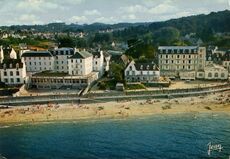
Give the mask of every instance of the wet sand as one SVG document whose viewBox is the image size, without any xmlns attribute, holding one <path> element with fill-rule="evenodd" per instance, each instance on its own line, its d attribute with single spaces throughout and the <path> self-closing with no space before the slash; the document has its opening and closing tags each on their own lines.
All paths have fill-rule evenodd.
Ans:
<svg viewBox="0 0 230 159">
<path fill-rule="evenodd" d="M 158 114 L 168 114 L 191 113 L 200 113 L 211 112 L 216 113 L 221 112 L 230 114 L 230 91 L 226 92 L 218 93 L 205 96 L 193 97 L 182 98 L 168 99 L 154 99 L 150 100 L 126 101 L 112 102 L 89 104 L 80 104 L 80 105 L 71 103 L 67 104 L 63 104 L 51 103 L 47 105 L 36 105 L 17 107 L 13 107 L 5 109 L 0 109 L 0 124 L 11 123 L 23 123 L 27 122 L 31 123 L 57 121 L 70 120 L 110 118 L 125 118 L 130 117 L 151 115 Z"/>
</svg>

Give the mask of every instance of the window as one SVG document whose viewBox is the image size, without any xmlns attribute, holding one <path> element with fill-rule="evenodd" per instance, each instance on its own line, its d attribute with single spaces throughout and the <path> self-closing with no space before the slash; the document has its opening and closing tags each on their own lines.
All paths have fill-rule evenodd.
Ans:
<svg viewBox="0 0 230 159">
<path fill-rule="evenodd" d="M 225 76 L 225 74 L 223 73 L 221 73 L 221 77 L 224 78 Z"/>
<path fill-rule="evenodd" d="M 39 57 L 39 60 L 41 60 L 41 57 Z"/>
<path fill-rule="evenodd" d="M 172 64 L 174 63 L 173 59 L 172 62 L 171 60 Z"/>
<path fill-rule="evenodd" d="M 168 58 L 168 55 L 166 55 L 166 58 Z"/>
<path fill-rule="evenodd" d="M 208 74 L 208 77 L 212 77 L 212 73 L 210 71 Z"/>
<path fill-rule="evenodd" d="M 8 83 L 8 79 L 4 79 L 4 82 L 7 83 Z"/>
<path fill-rule="evenodd" d="M 215 72 L 214 77 L 218 77 L 218 73 L 216 73 Z"/>
<path fill-rule="evenodd" d="M 7 76 L 7 72 L 5 70 L 4 72 L 4 76 Z"/>
<path fill-rule="evenodd" d="M 80 59 L 80 63 L 82 63 L 82 59 Z"/>
<path fill-rule="evenodd" d="M 191 60 L 189 60 L 189 65 L 191 62 Z"/>
<path fill-rule="evenodd" d="M 97 66 L 97 61 L 95 63 Z"/>
<path fill-rule="evenodd" d="M 31 65 L 31 62 L 29 62 L 29 65 Z"/>
<path fill-rule="evenodd" d="M 58 61 L 56 61 L 56 64 L 58 64 Z"/>
<path fill-rule="evenodd" d="M 132 70 L 132 66 L 130 66 L 130 70 Z"/>
<path fill-rule="evenodd" d="M 13 71 L 10 71 L 10 76 L 13 76 Z"/>
<path fill-rule="evenodd" d="M 34 62 L 34 65 L 36 65 L 36 62 Z"/>
<path fill-rule="evenodd" d="M 16 75 L 19 76 L 19 71 L 16 71 Z"/>
<path fill-rule="evenodd" d="M 178 58 L 181 56 L 177 55 L 177 59 Z"/>
<path fill-rule="evenodd" d="M 16 64 L 16 68 L 18 69 L 19 68 L 19 64 L 17 62 Z"/>
<path fill-rule="evenodd" d="M 168 62 L 168 60 L 166 60 L 166 65 Z"/>
<path fill-rule="evenodd" d="M 39 65 L 41 65 L 41 62 L 39 62 Z"/>
<path fill-rule="evenodd" d="M 17 82 L 19 83 L 20 82 L 20 78 L 17 78 Z"/>
<path fill-rule="evenodd" d="M 12 78 L 10 79 L 11 83 L 14 83 L 14 79 Z"/>
</svg>

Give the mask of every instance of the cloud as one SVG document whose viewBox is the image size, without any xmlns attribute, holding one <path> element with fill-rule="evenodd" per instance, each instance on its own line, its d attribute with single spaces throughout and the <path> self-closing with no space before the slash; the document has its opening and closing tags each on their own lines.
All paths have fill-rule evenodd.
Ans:
<svg viewBox="0 0 230 159">
<path fill-rule="evenodd" d="M 69 22 L 73 23 L 77 23 L 82 24 L 88 23 L 88 18 L 84 16 L 72 16 L 69 20 Z"/>
<path fill-rule="evenodd" d="M 182 16 L 186 16 L 207 13 L 214 11 L 218 11 L 228 9 L 230 8 L 230 0 L 163 0 L 122 0 L 115 1 L 103 0 L 36 0 L 0 0 L 0 25 L 24 24 L 45 23 L 49 23 L 58 20 L 65 22 L 91 23 L 98 22 L 108 23 L 129 22 L 143 22 L 158 21 L 167 20 L 171 18 L 178 18 Z"/>
<path fill-rule="evenodd" d="M 132 14 L 128 14 L 130 15 L 123 15 L 122 18 L 124 20 L 128 20 L 126 19 L 133 20 L 137 19 L 136 16 L 137 15 Z"/>
<path fill-rule="evenodd" d="M 16 8 L 20 10 L 24 10 L 28 12 L 29 10 L 29 12 L 34 11 L 39 11 L 39 12 L 52 9 L 56 9 L 60 6 L 58 4 L 43 0 L 22 0 L 24 1 L 19 1 L 19 2 L 16 6 Z"/>
<path fill-rule="evenodd" d="M 31 24 L 29 23 L 36 24 L 41 24 L 42 23 L 39 19 L 39 18 L 32 14 L 25 14 L 21 15 L 18 19 L 19 20 L 21 24 Z"/>
<path fill-rule="evenodd" d="M 101 17 L 97 18 L 94 20 L 93 21 L 93 22 L 97 22 L 111 24 L 116 23 L 118 21 L 115 17 L 111 16 L 112 17 Z"/>
<path fill-rule="evenodd" d="M 98 16 L 102 14 L 97 10 L 95 9 L 93 10 L 86 10 L 84 11 L 84 15 L 93 16 Z"/>
</svg>

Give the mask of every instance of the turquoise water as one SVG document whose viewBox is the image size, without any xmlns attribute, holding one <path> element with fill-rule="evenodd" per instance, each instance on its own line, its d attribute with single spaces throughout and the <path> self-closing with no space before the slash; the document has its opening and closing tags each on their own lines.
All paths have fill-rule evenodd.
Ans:
<svg viewBox="0 0 230 159">
<path fill-rule="evenodd" d="M 84 159 L 90 158 L 107 159 L 124 158 L 137 159 L 148 158 L 155 159 L 168 158 L 173 159 L 219 158 L 228 159 L 230 154 L 230 116 L 223 114 L 197 114 L 195 118 L 193 114 L 186 114 L 182 115 L 160 115 L 151 117 L 139 118 L 134 118 L 119 120 L 102 120 L 92 121 L 48 123 L 28 125 L 5 126 L 1 126 L 0 131 L 0 154 L 9 159 L 44 159 L 79 158 Z M 209 157 L 207 153 L 208 148 L 207 145 L 210 141 L 214 144 L 221 144 L 223 148 L 222 152 L 213 151 Z"/>
</svg>

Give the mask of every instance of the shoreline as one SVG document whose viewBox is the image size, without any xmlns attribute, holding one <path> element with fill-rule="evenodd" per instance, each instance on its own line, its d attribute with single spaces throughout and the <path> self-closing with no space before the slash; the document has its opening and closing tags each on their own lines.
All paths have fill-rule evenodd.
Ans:
<svg viewBox="0 0 230 159">
<path fill-rule="evenodd" d="M 178 98 L 172 99 L 163 99 L 141 100 L 124 101 L 114 102 L 99 103 L 89 104 L 80 104 L 80 105 L 72 103 L 66 104 L 62 104 L 52 103 L 44 105 L 33 105 L 29 106 L 13 107 L 5 109 L 0 109 L 0 125 L 7 124 L 34 123 L 49 122 L 72 121 L 92 120 L 111 119 L 120 119 L 141 117 L 159 115 L 169 115 L 191 113 L 195 114 L 200 113 L 221 113 L 230 114 L 230 91 L 226 91 L 226 92 L 211 94 L 205 96 L 193 97 Z"/>
</svg>

